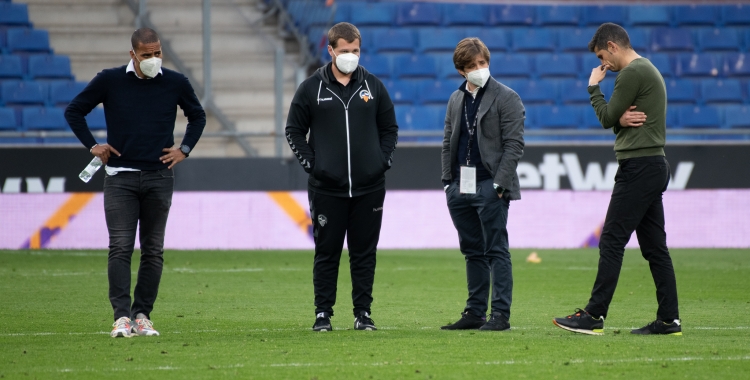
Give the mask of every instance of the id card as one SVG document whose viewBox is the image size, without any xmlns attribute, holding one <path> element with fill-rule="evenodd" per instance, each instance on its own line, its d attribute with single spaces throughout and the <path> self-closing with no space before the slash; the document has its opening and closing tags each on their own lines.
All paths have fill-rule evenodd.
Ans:
<svg viewBox="0 0 750 380">
<path fill-rule="evenodd" d="M 476 167 L 472 166 L 460 166 L 460 193 L 465 194 L 476 194 Z"/>
</svg>

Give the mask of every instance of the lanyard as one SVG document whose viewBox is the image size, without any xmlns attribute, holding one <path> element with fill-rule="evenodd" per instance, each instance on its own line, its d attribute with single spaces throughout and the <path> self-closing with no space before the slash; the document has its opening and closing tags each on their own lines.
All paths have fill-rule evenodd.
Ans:
<svg viewBox="0 0 750 380">
<path fill-rule="evenodd" d="M 469 133 L 466 161 L 466 165 L 470 167 L 470 161 L 472 144 L 474 135 L 476 132 L 479 111 L 475 112 L 475 118 L 473 123 L 474 124 L 470 126 L 468 119 L 468 113 L 466 105 L 466 101 L 464 101 L 464 106 L 465 118 L 467 129 Z"/>
</svg>

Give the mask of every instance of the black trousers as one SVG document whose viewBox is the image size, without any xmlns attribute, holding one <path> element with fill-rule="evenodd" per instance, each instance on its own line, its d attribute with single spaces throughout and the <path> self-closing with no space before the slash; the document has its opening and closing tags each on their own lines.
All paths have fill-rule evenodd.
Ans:
<svg viewBox="0 0 750 380">
<path fill-rule="evenodd" d="M 615 184 L 599 242 L 600 256 L 597 275 L 590 299 L 586 309 L 593 316 L 606 316 L 619 278 L 625 247 L 635 230 L 642 254 L 648 262 L 656 288 L 656 293 L 658 305 L 657 318 L 666 321 L 679 318 L 677 293 L 675 276 L 671 258 L 666 243 L 665 223 L 662 196 L 669 182 L 669 164 L 664 156 L 648 156 L 621 160 L 615 179 Z"/>
<path fill-rule="evenodd" d="M 166 224 L 171 205 L 174 183 L 174 175 L 172 169 L 154 170 L 156 171 L 121 172 L 113 176 L 106 175 L 104 183 L 104 199 L 105 217 L 109 234 L 108 276 L 109 282 L 109 297 L 113 308 L 115 320 L 124 317 L 134 318 L 140 312 L 150 318 L 157 295 L 163 268 L 163 250 Z M 134 249 L 137 228 L 140 222 L 140 236 L 141 254 L 133 302 L 131 307 L 131 259 Z"/>
<path fill-rule="evenodd" d="M 382 221 L 385 188 L 368 194 L 351 198 L 330 196 L 308 191 L 315 246 L 313 273 L 316 313 L 325 312 L 332 314 L 336 298 L 339 265 L 345 237 L 348 245 L 352 290 L 353 311 L 355 316 L 362 311 L 370 312 L 376 261 L 376 253 Z"/>
</svg>

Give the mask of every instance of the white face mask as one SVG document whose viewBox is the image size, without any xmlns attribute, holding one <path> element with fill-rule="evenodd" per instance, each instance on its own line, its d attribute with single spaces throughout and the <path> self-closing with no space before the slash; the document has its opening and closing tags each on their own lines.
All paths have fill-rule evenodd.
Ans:
<svg viewBox="0 0 750 380">
<path fill-rule="evenodd" d="M 333 53 L 336 58 L 335 63 L 337 67 L 342 73 L 347 74 L 351 73 L 357 68 L 358 64 L 359 56 L 352 53 L 345 53 L 337 56 L 334 51 Z"/>
<path fill-rule="evenodd" d="M 483 87 L 486 83 L 490 76 L 489 68 L 481 68 L 468 73 L 467 76 L 467 80 L 471 83 L 478 87 Z"/>
<path fill-rule="evenodd" d="M 139 66 L 141 71 L 146 77 L 150 78 L 154 78 L 160 71 L 162 63 L 162 58 L 152 57 L 139 62 Z"/>
</svg>

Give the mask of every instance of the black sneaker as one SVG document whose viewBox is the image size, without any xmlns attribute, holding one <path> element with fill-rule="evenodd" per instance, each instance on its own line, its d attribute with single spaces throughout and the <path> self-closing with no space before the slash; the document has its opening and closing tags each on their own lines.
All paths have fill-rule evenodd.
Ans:
<svg viewBox="0 0 750 380">
<path fill-rule="evenodd" d="M 561 318 L 554 318 L 553 322 L 556 326 L 569 331 L 591 335 L 603 335 L 604 331 L 604 317 L 595 318 L 583 309 L 576 309 L 574 314 Z"/>
<path fill-rule="evenodd" d="M 316 320 L 312 328 L 313 331 L 320 332 L 332 331 L 332 327 L 330 321 L 331 315 L 325 312 L 321 312 L 316 315 Z"/>
<path fill-rule="evenodd" d="M 370 317 L 369 312 L 361 311 L 358 316 L 355 317 L 354 322 L 354 330 L 362 330 L 373 331 L 377 330 L 373 320 Z"/>
<path fill-rule="evenodd" d="M 658 319 L 639 329 L 630 330 L 632 334 L 647 335 L 651 334 L 672 335 L 682 336 L 680 319 L 673 320 L 670 324 Z"/>
<path fill-rule="evenodd" d="M 507 318 L 499 312 L 492 312 L 490 318 L 484 325 L 479 328 L 479 330 L 486 331 L 504 331 L 510 329 L 510 324 Z"/>
<path fill-rule="evenodd" d="M 464 312 L 459 320 L 453 324 L 447 325 L 441 327 L 442 330 L 475 330 L 481 328 L 485 324 L 486 320 L 485 318 L 479 317 L 472 315 L 467 312 Z"/>
</svg>

